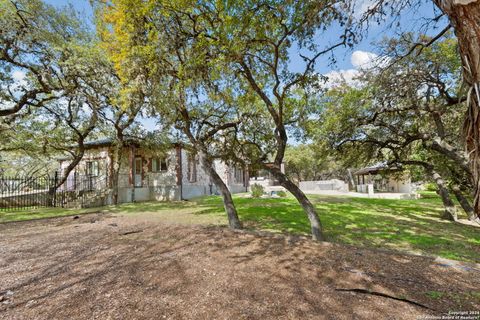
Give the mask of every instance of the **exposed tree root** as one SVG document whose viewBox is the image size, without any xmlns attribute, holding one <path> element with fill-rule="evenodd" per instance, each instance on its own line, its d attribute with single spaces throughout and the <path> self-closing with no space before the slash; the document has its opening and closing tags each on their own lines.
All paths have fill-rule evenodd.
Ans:
<svg viewBox="0 0 480 320">
<path fill-rule="evenodd" d="M 427 306 L 412 300 L 407 299 L 393 296 L 383 293 L 361 288 L 335 288 L 336 291 L 351 292 L 353 292 L 367 294 L 384 297 L 387 298 L 395 300 L 404 302 L 418 306 L 422 308 L 431 310 L 435 311 L 435 310 Z"/>
<path fill-rule="evenodd" d="M 120 234 L 122 235 L 127 235 L 137 233 L 143 232 L 143 230 L 133 230 L 132 231 L 128 231 L 126 232 Z"/>
</svg>

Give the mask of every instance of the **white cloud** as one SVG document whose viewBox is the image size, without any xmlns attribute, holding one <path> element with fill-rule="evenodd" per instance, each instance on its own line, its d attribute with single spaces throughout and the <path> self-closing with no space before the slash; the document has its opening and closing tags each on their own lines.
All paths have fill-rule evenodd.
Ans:
<svg viewBox="0 0 480 320">
<path fill-rule="evenodd" d="M 23 88 L 21 87 L 26 87 L 28 83 L 26 79 L 26 74 L 24 71 L 18 70 L 16 70 L 12 72 L 12 75 L 11 75 L 14 82 L 12 86 L 12 89 L 17 90 Z"/>
<path fill-rule="evenodd" d="M 12 75 L 13 80 L 17 81 L 21 81 L 24 80 L 26 75 L 25 72 L 18 70 L 17 70 L 13 72 Z"/>
<path fill-rule="evenodd" d="M 357 87 L 361 85 L 360 81 L 356 79 L 360 74 L 360 70 L 369 68 L 373 67 L 378 56 L 371 52 L 357 50 L 353 52 L 350 59 L 351 63 L 354 68 L 350 69 L 343 70 L 333 70 L 323 75 L 328 78 L 328 79 L 324 86 L 327 88 L 331 88 L 342 84 L 346 84 L 350 86 Z"/>
<path fill-rule="evenodd" d="M 368 69 L 375 66 L 375 64 L 378 59 L 378 55 L 375 54 L 371 52 L 361 51 L 362 50 L 357 50 L 352 53 L 351 58 L 351 64 L 357 69 Z"/>
<path fill-rule="evenodd" d="M 329 88 L 343 84 L 348 84 L 346 85 L 357 87 L 361 85 L 361 81 L 357 79 L 360 74 L 362 70 L 366 70 L 381 66 L 386 66 L 390 60 L 386 57 L 381 57 L 374 53 L 366 51 L 357 50 L 352 53 L 350 60 L 353 68 L 344 70 L 333 70 L 323 75 L 329 79 L 324 86 Z"/>
<path fill-rule="evenodd" d="M 359 71 L 355 69 L 346 69 L 348 70 L 331 71 L 325 74 L 324 74 L 328 79 L 325 85 L 328 88 L 334 87 L 340 85 L 344 83 L 349 85 L 351 86 L 355 86 L 359 85 L 359 81 L 355 79 L 359 75 Z"/>
</svg>

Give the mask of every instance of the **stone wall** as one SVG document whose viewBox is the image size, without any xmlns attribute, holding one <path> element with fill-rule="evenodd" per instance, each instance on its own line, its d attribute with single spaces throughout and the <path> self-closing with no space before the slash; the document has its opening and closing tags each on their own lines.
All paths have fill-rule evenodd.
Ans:
<svg viewBox="0 0 480 320">
<path fill-rule="evenodd" d="M 48 191 L 41 192 L 36 192 L 21 194 L 17 194 L 9 196 L 0 197 L 0 208 L 16 207 L 41 206 L 46 206 L 48 202 Z"/>
<path fill-rule="evenodd" d="M 84 156 L 75 169 L 70 173 L 69 177 L 73 177 L 74 171 L 79 175 L 87 175 L 87 169 L 86 169 L 88 161 L 98 161 L 98 176 L 105 176 L 109 175 L 109 169 L 110 163 L 109 152 L 107 146 L 102 148 L 86 150 Z M 61 160 L 59 164 L 60 175 L 63 176 L 71 160 Z"/>
<path fill-rule="evenodd" d="M 348 192 L 348 185 L 346 182 L 336 179 L 329 180 L 309 181 L 302 181 L 299 183 L 299 187 L 303 192 L 308 193 L 312 193 L 324 191 L 333 191 Z"/>
<path fill-rule="evenodd" d="M 142 156 L 143 183 L 142 187 L 133 189 L 131 178 L 131 149 L 128 147 L 124 147 L 122 153 L 121 165 L 119 173 L 119 202 L 143 201 L 150 200 L 165 201 L 185 199 L 186 200 L 206 195 L 216 194 L 216 188 L 208 175 L 204 170 L 198 155 L 196 157 L 196 181 L 190 181 L 188 175 L 188 159 L 189 152 L 182 148 L 181 155 L 182 187 L 177 184 L 177 168 L 178 162 L 176 149 L 172 149 L 162 154 L 144 150 L 139 148 L 135 149 L 134 157 Z M 84 158 L 76 168 L 77 174 L 86 174 L 86 161 L 95 160 L 99 162 L 99 174 L 110 177 L 111 171 L 110 167 L 112 150 L 106 147 L 87 150 Z M 243 182 L 236 182 L 233 174 L 233 170 L 223 162 L 215 161 L 215 167 L 220 176 L 228 186 L 232 193 L 245 192 L 245 187 Z M 165 155 L 167 162 L 167 171 L 152 172 L 151 162 L 153 157 L 157 157 L 161 158 Z M 65 169 L 69 162 L 63 160 L 60 165 L 61 170 Z"/>
<path fill-rule="evenodd" d="M 231 193 L 237 193 L 246 192 L 246 183 L 242 180 L 246 179 L 245 172 L 243 172 L 241 180 L 236 179 L 234 172 L 235 172 L 235 167 L 232 165 L 228 165 L 224 162 L 216 159 L 215 164 L 215 169 L 219 175 L 226 184 Z M 240 169 L 243 170 L 245 169 Z"/>
</svg>

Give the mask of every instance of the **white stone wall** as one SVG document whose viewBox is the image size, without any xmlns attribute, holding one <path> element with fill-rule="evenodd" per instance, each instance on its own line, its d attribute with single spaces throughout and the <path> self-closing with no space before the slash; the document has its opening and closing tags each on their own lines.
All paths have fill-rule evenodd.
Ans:
<svg viewBox="0 0 480 320">
<path fill-rule="evenodd" d="M 148 186 L 152 187 L 169 186 L 176 186 L 177 182 L 177 173 L 176 168 L 177 162 L 176 155 L 176 151 L 177 150 L 173 149 L 166 154 L 167 167 L 167 171 L 151 172 L 150 171 L 146 172 L 145 177 L 148 183 Z"/>
<path fill-rule="evenodd" d="M 195 182 L 190 182 L 188 178 L 188 158 L 189 152 L 183 148 L 181 152 L 182 154 L 182 185 L 187 186 L 202 186 L 210 184 L 210 179 L 204 170 L 201 164 L 200 158 L 197 154 L 196 159 L 196 173 L 197 171 L 196 177 L 197 177 Z"/>
<path fill-rule="evenodd" d="M 231 193 L 237 193 L 246 192 L 245 182 L 241 181 L 236 181 L 234 173 L 234 166 L 226 163 L 220 160 L 215 160 L 214 165 L 215 165 L 215 169 L 227 186 Z"/>
<path fill-rule="evenodd" d="M 407 193 L 411 193 L 412 192 L 411 181 L 410 177 L 406 176 L 401 176 L 403 177 L 389 177 L 388 184 L 388 188 L 389 192 Z"/>
<path fill-rule="evenodd" d="M 407 173 L 402 176 L 398 175 L 392 175 L 387 177 L 386 190 L 383 192 L 394 193 L 412 193 L 413 189 L 411 183 L 411 178 Z M 356 186 L 357 192 L 368 193 L 368 183 L 365 184 L 360 184 Z M 367 183 L 367 178 L 366 181 Z"/>
<path fill-rule="evenodd" d="M 86 162 L 91 161 L 98 161 L 99 167 L 99 176 L 105 176 L 109 173 L 108 170 L 110 164 L 110 160 L 108 154 L 108 148 L 101 148 L 93 150 L 86 150 L 84 156 L 80 162 L 77 166 L 69 175 L 69 177 L 73 177 L 74 172 L 77 172 L 77 175 L 86 175 Z M 69 160 L 65 160 L 60 162 L 59 167 L 60 174 L 63 175 L 68 166 L 71 161 Z"/>
<path fill-rule="evenodd" d="M 186 200 L 202 196 L 211 194 L 210 192 L 211 188 L 213 192 L 213 183 L 211 183 L 210 178 L 203 168 L 199 155 L 196 156 L 196 180 L 193 182 L 189 181 L 188 172 L 188 164 L 189 152 L 183 148 L 181 152 L 182 162 L 182 198 Z"/>
<path fill-rule="evenodd" d="M 299 188 L 304 192 L 311 192 L 316 193 L 314 192 L 329 191 L 335 191 L 348 192 L 348 184 L 341 180 L 335 179 L 330 180 L 310 181 L 301 181 L 299 184 Z"/>
<path fill-rule="evenodd" d="M 229 168 L 226 163 L 220 160 L 215 160 L 214 162 L 214 166 L 216 171 L 221 178 L 225 183 L 228 187 L 229 181 Z"/>
<path fill-rule="evenodd" d="M 262 186 L 265 188 L 272 186 L 273 186 L 274 182 L 272 179 L 264 179 L 263 177 L 259 177 L 259 178 L 255 180 L 253 178 L 249 180 L 249 187 L 250 187 L 255 184 L 257 184 Z"/>
</svg>

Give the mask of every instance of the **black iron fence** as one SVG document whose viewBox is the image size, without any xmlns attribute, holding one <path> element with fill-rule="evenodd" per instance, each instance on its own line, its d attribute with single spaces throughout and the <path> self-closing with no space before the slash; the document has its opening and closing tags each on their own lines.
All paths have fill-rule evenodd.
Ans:
<svg viewBox="0 0 480 320">
<path fill-rule="evenodd" d="M 53 176 L 31 177 L 12 177 L 0 176 L 0 211 L 4 211 L 33 209 L 43 207 L 81 207 L 85 205 L 90 201 L 94 201 L 96 196 L 103 196 L 102 192 L 108 189 L 108 179 L 103 176 L 70 175 L 62 184 L 63 179 L 56 174 Z"/>
</svg>

